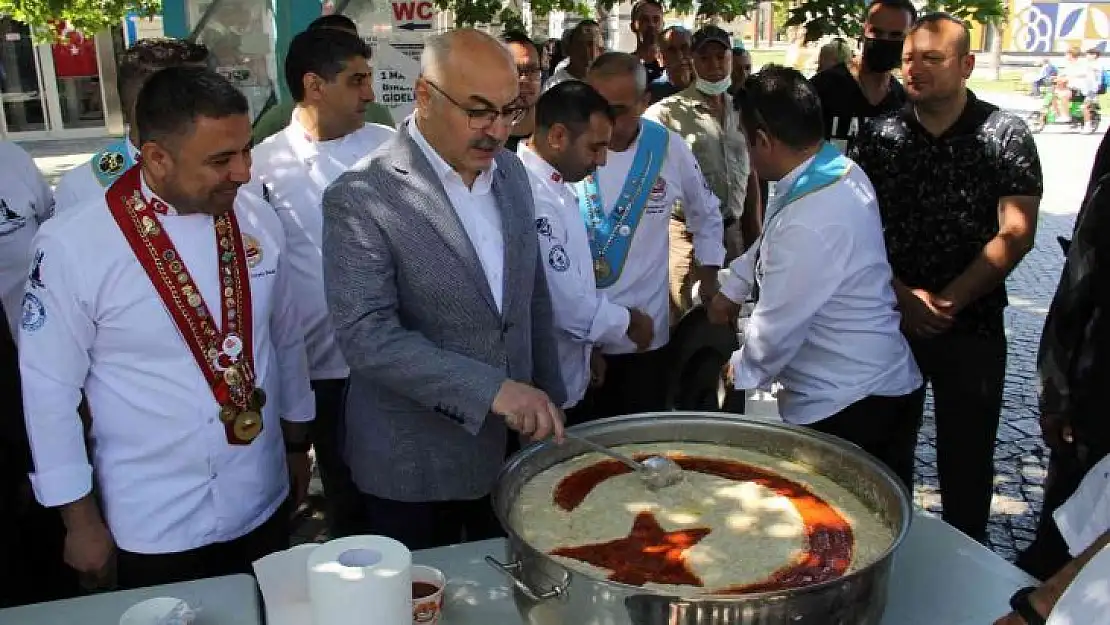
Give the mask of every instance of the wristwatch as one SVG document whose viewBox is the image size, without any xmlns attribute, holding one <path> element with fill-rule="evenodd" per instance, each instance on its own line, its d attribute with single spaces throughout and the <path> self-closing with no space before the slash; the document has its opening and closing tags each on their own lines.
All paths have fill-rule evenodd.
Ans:
<svg viewBox="0 0 1110 625">
<path fill-rule="evenodd" d="M 1019 589 L 1012 595 L 1009 602 L 1012 609 L 1029 625 L 1046 625 L 1046 618 L 1037 612 L 1030 601 L 1030 595 L 1038 588 L 1034 586 L 1030 586 Z"/>
</svg>

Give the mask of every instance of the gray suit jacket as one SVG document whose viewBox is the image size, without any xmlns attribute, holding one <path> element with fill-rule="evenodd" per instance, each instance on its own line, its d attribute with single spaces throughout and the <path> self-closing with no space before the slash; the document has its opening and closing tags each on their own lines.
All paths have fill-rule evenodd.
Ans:
<svg viewBox="0 0 1110 625">
<path fill-rule="evenodd" d="M 344 452 L 359 490 L 380 497 L 409 502 L 473 499 L 489 494 L 504 458 L 507 435 L 503 418 L 490 414 L 492 401 L 505 378 L 535 384 L 560 405 L 565 396 L 554 342 L 551 306 L 534 229 L 534 207 L 527 172 L 516 156 L 502 149 L 497 156 L 491 189 L 501 216 L 505 253 L 502 313 L 498 312 L 480 261 L 433 167 L 403 124 L 394 137 L 335 181 L 324 194 L 324 272 L 328 301 L 338 341 L 352 371 L 346 402 Z"/>
</svg>

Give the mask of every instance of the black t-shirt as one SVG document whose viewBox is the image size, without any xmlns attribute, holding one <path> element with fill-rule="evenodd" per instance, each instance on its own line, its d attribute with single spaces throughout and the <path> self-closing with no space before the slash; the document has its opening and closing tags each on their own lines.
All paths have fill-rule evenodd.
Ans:
<svg viewBox="0 0 1110 625">
<path fill-rule="evenodd" d="M 850 155 L 864 170 L 874 187 L 882 219 L 889 260 L 895 277 L 911 288 L 922 288 L 937 294 L 966 269 L 999 230 L 998 203 L 1005 196 L 1042 196 L 1043 190 L 1041 167 L 1034 139 L 1022 119 L 977 98 L 969 90 L 967 103 L 959 119 L 939 138 L 930 134 L 917 120 L 912 104 L 864 124 Z M 957 317 L 955 330 L 990 335 L 1003 331 L 1002 311 L 1007 303 L 1004 284 L 964 308 Z"/>
<path fill-rule="evenodd" d="M 663 67 L 656 61 L 643 62 L 643 64 L 647 75 L 647 82 L 650 84 L 654 82 L 660 78 L 664 71 Z"/>
<path fill-rule="evenodd" d="M 826 138 L 830 140 L 846 153 L 850 148 L 863 123 L 867 120 L 901 108 L 906 103 L 906 95 L 903 87 L 894 77 L 890 78 L 890 88 L 885 98 L 877 105 L 872 105 L 865 96 L 859 84 L 846 65 L 840 64 L 815 75 L 810 82 L 819 96 L 823 111 Z"/>
</svg>

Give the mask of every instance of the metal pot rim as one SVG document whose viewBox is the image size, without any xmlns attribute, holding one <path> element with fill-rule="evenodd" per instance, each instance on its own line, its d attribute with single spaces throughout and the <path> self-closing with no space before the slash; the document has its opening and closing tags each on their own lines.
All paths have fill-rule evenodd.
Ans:
<svg viewBox="0 0 1110 625">
<path fill-rule="evenodd" d="M 567 428 L 577 434 L 587 436 L 599 430 L 605 431 L 614 426 L 634 424 L 649 420 L 669 420 L 673 421 L 696 420 L 730 424 L 739 421 L 751 426 L 790 431 L 814 438 L 855 456 L 888 482 L 899 494 L 899 510 L 902 521 L 891 543 L 871 564 L 834 579 L 798 588 L 733 595 L 699 595 L 690 597 L 670 594 L 641 586 L 635 586 L 601 578 L 577 571 L 571 573 L 637 594 L 650 594 L 683 602 L 743 603 L 761 599 L 770 599 L 784 594 L 799 595 L 814 593 L 851 581 L 866 574 L 873 566 L 890 558 L 904 540 L 909 530 L 913 515 L 911 497 L 899 478 L 885 465 L 857 446 L 837 437 L 809 428 L 766 418 L 727 413 L 675 412 L 642 413 L 604 419 Z M 528 557 L 546 559 L 569 571 L 569 569 L 549 555 L 535 548 L 515 531 L 506 515 L 511 507 L 498 505 L 501 488 L 495 488 L 491 496 L 494 512 L 511 542 L 526 550 Z M 536 441 L 521 449 L 504 464 L 499 472 L 496 484 L 500 484 L 528 459 L 551 445 L 550 441 Z"/>
</svg>

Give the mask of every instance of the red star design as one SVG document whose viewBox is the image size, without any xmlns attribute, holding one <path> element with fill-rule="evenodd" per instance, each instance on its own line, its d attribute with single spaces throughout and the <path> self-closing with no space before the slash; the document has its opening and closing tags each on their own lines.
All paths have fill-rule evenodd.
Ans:
<svg viewBox="0 0 1110 625">
<path fill-rule="evenodd" d="M 550 554 L 579 560 L 612 571 L 608 580 L 638 586 L 650 582 L 659 584 L 701 586 L 702 582 L 687 566 L 685 552 L 711 532 L 709 528 L 694 528 L 670 532 L 664 531 L 651 512 L 641 512 L 636 517 L 630 532 L 627 537 L 607 542 L 581 546 L 556 549 Z"/>
</svg>

